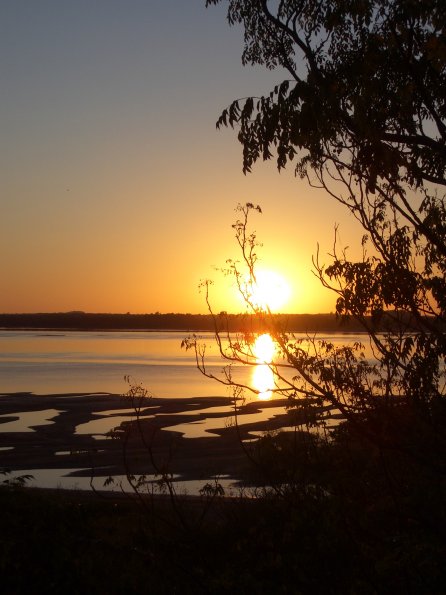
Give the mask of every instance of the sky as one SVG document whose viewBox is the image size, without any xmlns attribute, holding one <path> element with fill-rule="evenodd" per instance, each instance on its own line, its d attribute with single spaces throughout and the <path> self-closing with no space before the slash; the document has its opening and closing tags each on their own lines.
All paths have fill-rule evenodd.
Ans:
<svg viewBox="0 0 446 595">
<path fill-rule="evenodd" d="M 335 294 L 322 288 L 312 272 L 312 258 L 319 244 L 323 262 L 329 263 L 335 224 L 339 225 L 341 247 L 356 245 L 361 233 L 351 216 L 332 199 L 294 176 L 293 170 L 278 173 L 273 162 L 259 163 L 248 176 L 242 173 L 242 152 L 233 130 L 216 131 L 215 123 L 221 111 L 235 98 L 268 93 L 284 74 L 241 65 L 243 31 L 227 25 L 224 6 L 206 8 L 201 0 L 0 0 L 0 76 L 2 80 L 0 174 L 0 312 L 53 312 L 79 310 L 90 312 L 207 312 L 198 286 L 203 279 L 213 279 L 211 299 L 215 310 L 241 311 L 242 305 L 230 280 L 219 273 L 228 258 L 239 259 L 231 225 L 237 220 L 236 204 L 250 202 L 260 205 L 264 214 L 252 217 L 252 228 L 263 245 L 259 252 L 260 266 L 282 275 L 290 287 L 292 295 L 281 311 L 301 313 L 331 312 L 335 309 Z"/>
</svg>

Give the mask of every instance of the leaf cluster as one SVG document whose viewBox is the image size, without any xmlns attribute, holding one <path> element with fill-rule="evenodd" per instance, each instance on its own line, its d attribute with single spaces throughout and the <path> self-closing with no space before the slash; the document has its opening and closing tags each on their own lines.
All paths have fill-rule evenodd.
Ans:
<svg viewBox="0 0 446 595">
<path fill-rule="evenodd" d="M 386 182 L 399 189 L 402 182 L 419 185 L 425 182 L 444 183 L 446 163 L 446 59 L 445 6 L 441 0 L 430 0 L 421 3 L 405 0 L 363 0 L 359 2 L 344 0 L 283 0 L 276 2 L 249 0 L 228 0 L 228 22 L 243 25 L 245 42 L 242 57 L 243 64 L 259 64 L 271 69 L 284 69 L 289 76 L 265 96 L 234 101 L 220 116 L 217 125 L 239 126 L 239 139 L 243 146 L 243 169 L 248 172 L 259 158 L 268 159 L 276 155 L 279 170 L 297 156 L 296 170 L 303 175 L 311 168 L 319 168 L 331 158 L 344 166 L 373 193 L 378 183 Z M 222 0 L 208 0 L 207 5 L 222 3 Z"/>
</svg>

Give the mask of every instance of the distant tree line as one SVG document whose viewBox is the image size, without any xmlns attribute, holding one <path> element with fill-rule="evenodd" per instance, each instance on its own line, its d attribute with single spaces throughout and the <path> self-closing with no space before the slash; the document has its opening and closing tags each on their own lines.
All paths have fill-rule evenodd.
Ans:
<svg viewBox="0 0 446 595">
<path fill-rule="evenodd" d="M 265 322 L 250 314 L 230 314 L 223 312 L 215 318 L 209 314 L 172 313 L 126 314 L 68 312 L 66 313 L 4 314 L 0 314 L 0 328 L 11 329 L 47 329 L 70 330 L 165 330 L 198 331 L 215 331 L 215 324 L 219 331 L 261 332 L 265 330 Z M 364 330 L 355 319 L 341 320 L 336 315 L 332 314 L 279 314 L 275 316 L 277 324 L 295 332 L 358 332 Z M 401 323 L 401 317 L 394 313 L 388 313 L 386 317 L 374 323 L 376 330 L 389 330 L 397 321 Z M 407 330 L 413 330 L 417 327 L 406 317 Z"/>
</svg>

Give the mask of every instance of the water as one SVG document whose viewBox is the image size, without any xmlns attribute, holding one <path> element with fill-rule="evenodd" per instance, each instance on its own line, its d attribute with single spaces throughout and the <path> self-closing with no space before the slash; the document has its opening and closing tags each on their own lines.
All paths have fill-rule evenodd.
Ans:
<svg viewBox="0 0 446 595">
<path fill-rule="evenodd" d="M 0 394 L 27 392 L 42 395 L 73 393 L 82 398 L 82 393 L 104 393 L 123 394 L 128 388 L 123 376 L 131 376 L 133 380 L 144 385 L 153 396 L 164 398 L 226 397 L 230 394 L 229 389 L 220 383 L 205 377 L 197 370 L 194 353 L 180 348 L 187 332 L 75 332 L 7 331 L 0 331 Z M 8 415 L 9 420 L 1 419 L 0 432 L 34 432 L 36 426 L 55 424 L 61 412 L 53 408 L 42 411 L 20 412 Z M 179 432 L 189 439 L 215 435 L 211 432 L 228 424 L 228 417 L 221 412 L 221 417 L 204 416 L 199 421 L 195 418 L 189 423 L 175 423 L 174 418 L 170 429 Z M 23 470 L 16 473 L 32 473 L 35 477 L 32 483 L 41 487 L 73 486 L 89 488 L 89 482 L 84 478 L 73 477 L 62 468 L 36 471 Z M 94 418 L 76 427 L 75 434 L 86 433 L 103 439 L 103 434 L 123 420 L 128 411 L 122 409 L 94 414 Z M 209 371 L 219 377 L 223 363 L 214 343 L 213 334 L 202 334 L 207 345 L 206 360 Z M 255 367 L 235 366 L 234 372 L 236 379 L 249 385 L 255 382 Z M 339 335 L 320 336 L 338 345 L 364 340 L 363 335 Z M 275 406 L 254 415 L 247 415 L 240 423 L 269 418 L 281 412 Z M 13 448 L 14 444 L 8 442 L 2 445 L 2 452 Z M 219 409 L 210 407 L 207 412 L 217 414 Z M 156 415 L 156 411 L 146 410 L 145 415 Z M 63 467 L 61 454 L 56 453 Z M 266 385 L 264 396 L 269 391 Z M 189 406 L 185 400 L 185 409 Z"/>
<path fill-rule="evenodd" d="M 123 377 L 129 375 L 137 382 L 143 384 L 154 396 L 166 398 L 226 395 L 224 389 L 200 375 L 196 369 L 193 354 L 180 348 L 186 333 L 166 332 L 72 332 L 0 331 L 0 393 L 31 392 L 35 394 L 48 394 L 72 392 L 107 392 L 120 394 L 128 389 Z M 219 360 L 215 347 L 209 349 L 209 360 L 214 371 Z M 207 334 L 206 341 L 212 344 L 212 334 Z"/>
<path fill-rule="evenodd" d="M 129 375 L 137 382 L 143 384 L 153 396 L 165 398 L 186 398 L 204 396 L 227 396 L 228 392 L 222 385 L 201 375 L 197 370 L 193 353 L 180 348 L 187 332 L 64 332 L 14 331 L 0 331 L 0 393 L 31 392 L 35 394 L 49 394 L 73 392 L 106 392 L 119 394 L 126 391 L 127 387 L 123 377 Z M 206 360 L 209 371 L 219 376 L 222 363 L 211 333 L 203 333 L 203 339 L 207 345 Z M 364 340 L 364 335 L 351 335 L 333 334 L 319 336 L 338 345 Z M 235 370 L 241 380 L 249 382 L 253 371 L 236 365 Z"/>
</svg>

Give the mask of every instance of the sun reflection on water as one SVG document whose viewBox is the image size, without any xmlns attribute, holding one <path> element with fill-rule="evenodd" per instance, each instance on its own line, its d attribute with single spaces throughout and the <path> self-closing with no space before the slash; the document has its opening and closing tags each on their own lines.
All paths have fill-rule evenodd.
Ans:
<svg viewBox="0 0 446 595">
<path fill-rule="evenodd" d="M 267 364 L 262 364 L 255 367 L 253 371 L 252 378 L 252 383 L 255 389 L 260 392 L 258 394 L 258 399 L 264 401 L 270 400 L 272 396 L 272 390 L 274 386 L 274 376 L 272 371 Z"/>
<path fill-rule="evenodd" d="M 253 353 L 258 363 L 269 364 L 272 360 L 274 356 L 276 350 L 276 346 L 272 338 L 268 333 L 264 333 L 256 338 L 253 347 Z"/>
<path fill-rule="evenodd" d="M 257 337 L 253 347 L 253 353 L 256 358 L 258 365 L 253 368 L 252 381 L 253 387 L 258 391 L 258 399 L 263 401 L 272 399 L 272 389 L 275 387 L 273 371 L 269 365 L 272 361 L 276 351 L 276 346 L 273 340 L 269 334 L 265 333 Z"/>
</svg>

